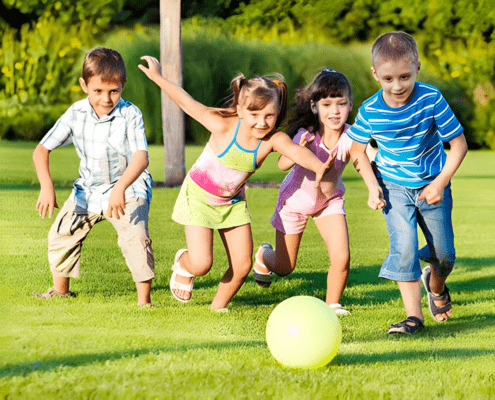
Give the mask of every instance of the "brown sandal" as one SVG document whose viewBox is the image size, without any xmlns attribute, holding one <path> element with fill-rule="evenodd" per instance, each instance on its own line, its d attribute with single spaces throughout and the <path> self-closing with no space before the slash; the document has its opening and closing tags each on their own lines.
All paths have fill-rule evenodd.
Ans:
<svg viewBox="0 0 495 400">
<path fill-rule="evenodd" d="M 75 293 L 70 291 L 64 294 L 59 293 L 58 291 L 53 288 L 55 287 L 51 287 L 45 293 L 33 292 L 32 295 L 39 298 L 47 299 L 55 297 L 60 297 L 64 298 L 69 297 L 76 297 Z"/>
</svg>

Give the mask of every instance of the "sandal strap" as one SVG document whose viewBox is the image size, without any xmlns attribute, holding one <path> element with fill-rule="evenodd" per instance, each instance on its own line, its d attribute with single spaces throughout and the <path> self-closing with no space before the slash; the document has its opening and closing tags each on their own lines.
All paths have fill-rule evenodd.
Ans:
<svg viewBox="0 0 495 400">
<path fill-rule="evenodd" d="M 452 309 L 451 297 L 448 289 L 445 284 L 444 291 L 438 296 L 437 296 L 430 292 L 428 292 L 428 299 L 431 312 L 434 316 L 439 314 L 444 313 Z M 447 301 L 443 306 L 437 306 L 433 301 Z"/>
<path fill-rule="evenodd" d="M 176 276 L 179 275 L 185 277 L 189 277 L 191 276 L 184 275 L 180 272 L 188 272 L 180 268 L 176 268 L 173 273 L 172 276 L 172 281 L 171 285 L 172 287 L 171 289 L 177 290 L 181 290 L 185 291 L 192 292 L 194 283 L 194 275 L 193 278 L 189 284 L 185 284 L 177 282 L 176 280 Z"/>
<path fill-rule="evenodd" d="M 418 318 L 414 316 L 410 316 L 396 324 L 392 324 L 388 332 L 389 333 L 413 333 L 417 330 L 422 329 L 424 326 L 423 322 Z"/>
<path fill-rule="evenodd" d="M 260 282 L 272 282 L 273 278 L 273 272 L 270 271 L 269 273 L 265 274 L 258 271 L 253 266 L 253 272 L 252 274 L 254 279 L 255 279 Z"/>
</svg>

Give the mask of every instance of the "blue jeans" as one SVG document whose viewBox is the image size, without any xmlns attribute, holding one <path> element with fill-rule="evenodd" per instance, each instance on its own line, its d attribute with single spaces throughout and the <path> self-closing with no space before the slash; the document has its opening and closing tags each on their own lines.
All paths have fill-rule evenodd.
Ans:
<svg viewBox="0 0 495 400">
<path fill-rule="evenodd" d="M 443 203 L 436 205 L 430 205 L 424 200 L 418 201 L 418 197 L 424 188 L 411 189 L 383 179 L 378 179 L 388 205 L 382 211 L 385 217 L 390 239 L 390 251 L 381 268 L 379 277 L 397 281 L 413 281 L 421 277 L 420 259 L 430 263 L 438 275 L 444 277 L 448 276 L 453 269 L 455 258 L 454 236 L 451 217 L 452 211 L 452 196 L 450 182 L 444 192 Z M 424 247 L 418 250 L 418 224 L 425 236 L 427 243 Z"/>
</svg>

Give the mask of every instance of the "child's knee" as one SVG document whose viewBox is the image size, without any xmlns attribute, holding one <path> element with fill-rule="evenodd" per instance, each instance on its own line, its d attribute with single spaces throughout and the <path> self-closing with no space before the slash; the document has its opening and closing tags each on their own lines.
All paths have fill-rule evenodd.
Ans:
<svg viewBox="0 0 495 400">
<path fill-rule="evenodd" d="M 333 258 L 331 259 L 330 268 L 334 270 L 340 271 L 342 272 L 349 271 L 350 267 L 350 258 L 348 257 L 341 257 L 339 258 Z"/>
<path fill-rule="evenodd" d="M 204 257 L 198 258 L 194 257 L 190 257 L 189 260 L 189 266 L 188 271 L 194 275 L 197 276 L 203 276 L 209 273 L 213 264 L 213 259 L 210 257 Z"/>
<path fill-rule="evenodd" d="M 439 257 L 437 262 L 432 263 L 433 268 L 434 268 L 437 275 L 441 277 L 445 277 L 449 275 L 453 269 L 456 257 L 455 254 L 451 253 L 447 253 Z"/>
<path fill-rule="evenodd" d="M 293 272 L 295 268 L 295 263 L 294 265 L 289 263 L 289 264 L 284 265 L 283 268 L 278 268 L 277 272 L 276 274 L 281 277 L 285 277 L 289 275 Z"/>
</svg>

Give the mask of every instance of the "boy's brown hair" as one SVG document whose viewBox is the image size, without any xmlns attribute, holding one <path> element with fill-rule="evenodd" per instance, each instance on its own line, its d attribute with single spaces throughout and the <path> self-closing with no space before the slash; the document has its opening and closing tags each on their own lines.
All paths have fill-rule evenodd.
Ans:
<svg viewBox="0 0 495 400">
<path fill-rule="evenodd" d="M 419 63 L 419 56 L 417 44 L 414 38 L 408 33 L 400 31 L 395 31 L 383 34 L 377 38 L 373 44 L 371 49 L 373 66 L 376 66 L 377 63 L 389 61 L 397 61 L 404 58 L 413 63 Z"/>
<path fill-rule="evenodd" d="M 116 51 L 108 48 L 100 47 L 96 47 L 88 52 L 85 56 L 82 71 L 82 77 L 87 85 L 91 77 L 99 75 L 102 81 L 111 82 L 120 82 L 124 86 L 126 82 L 126 70 L 125 63 L 121 55 Z"/>
</svg>

